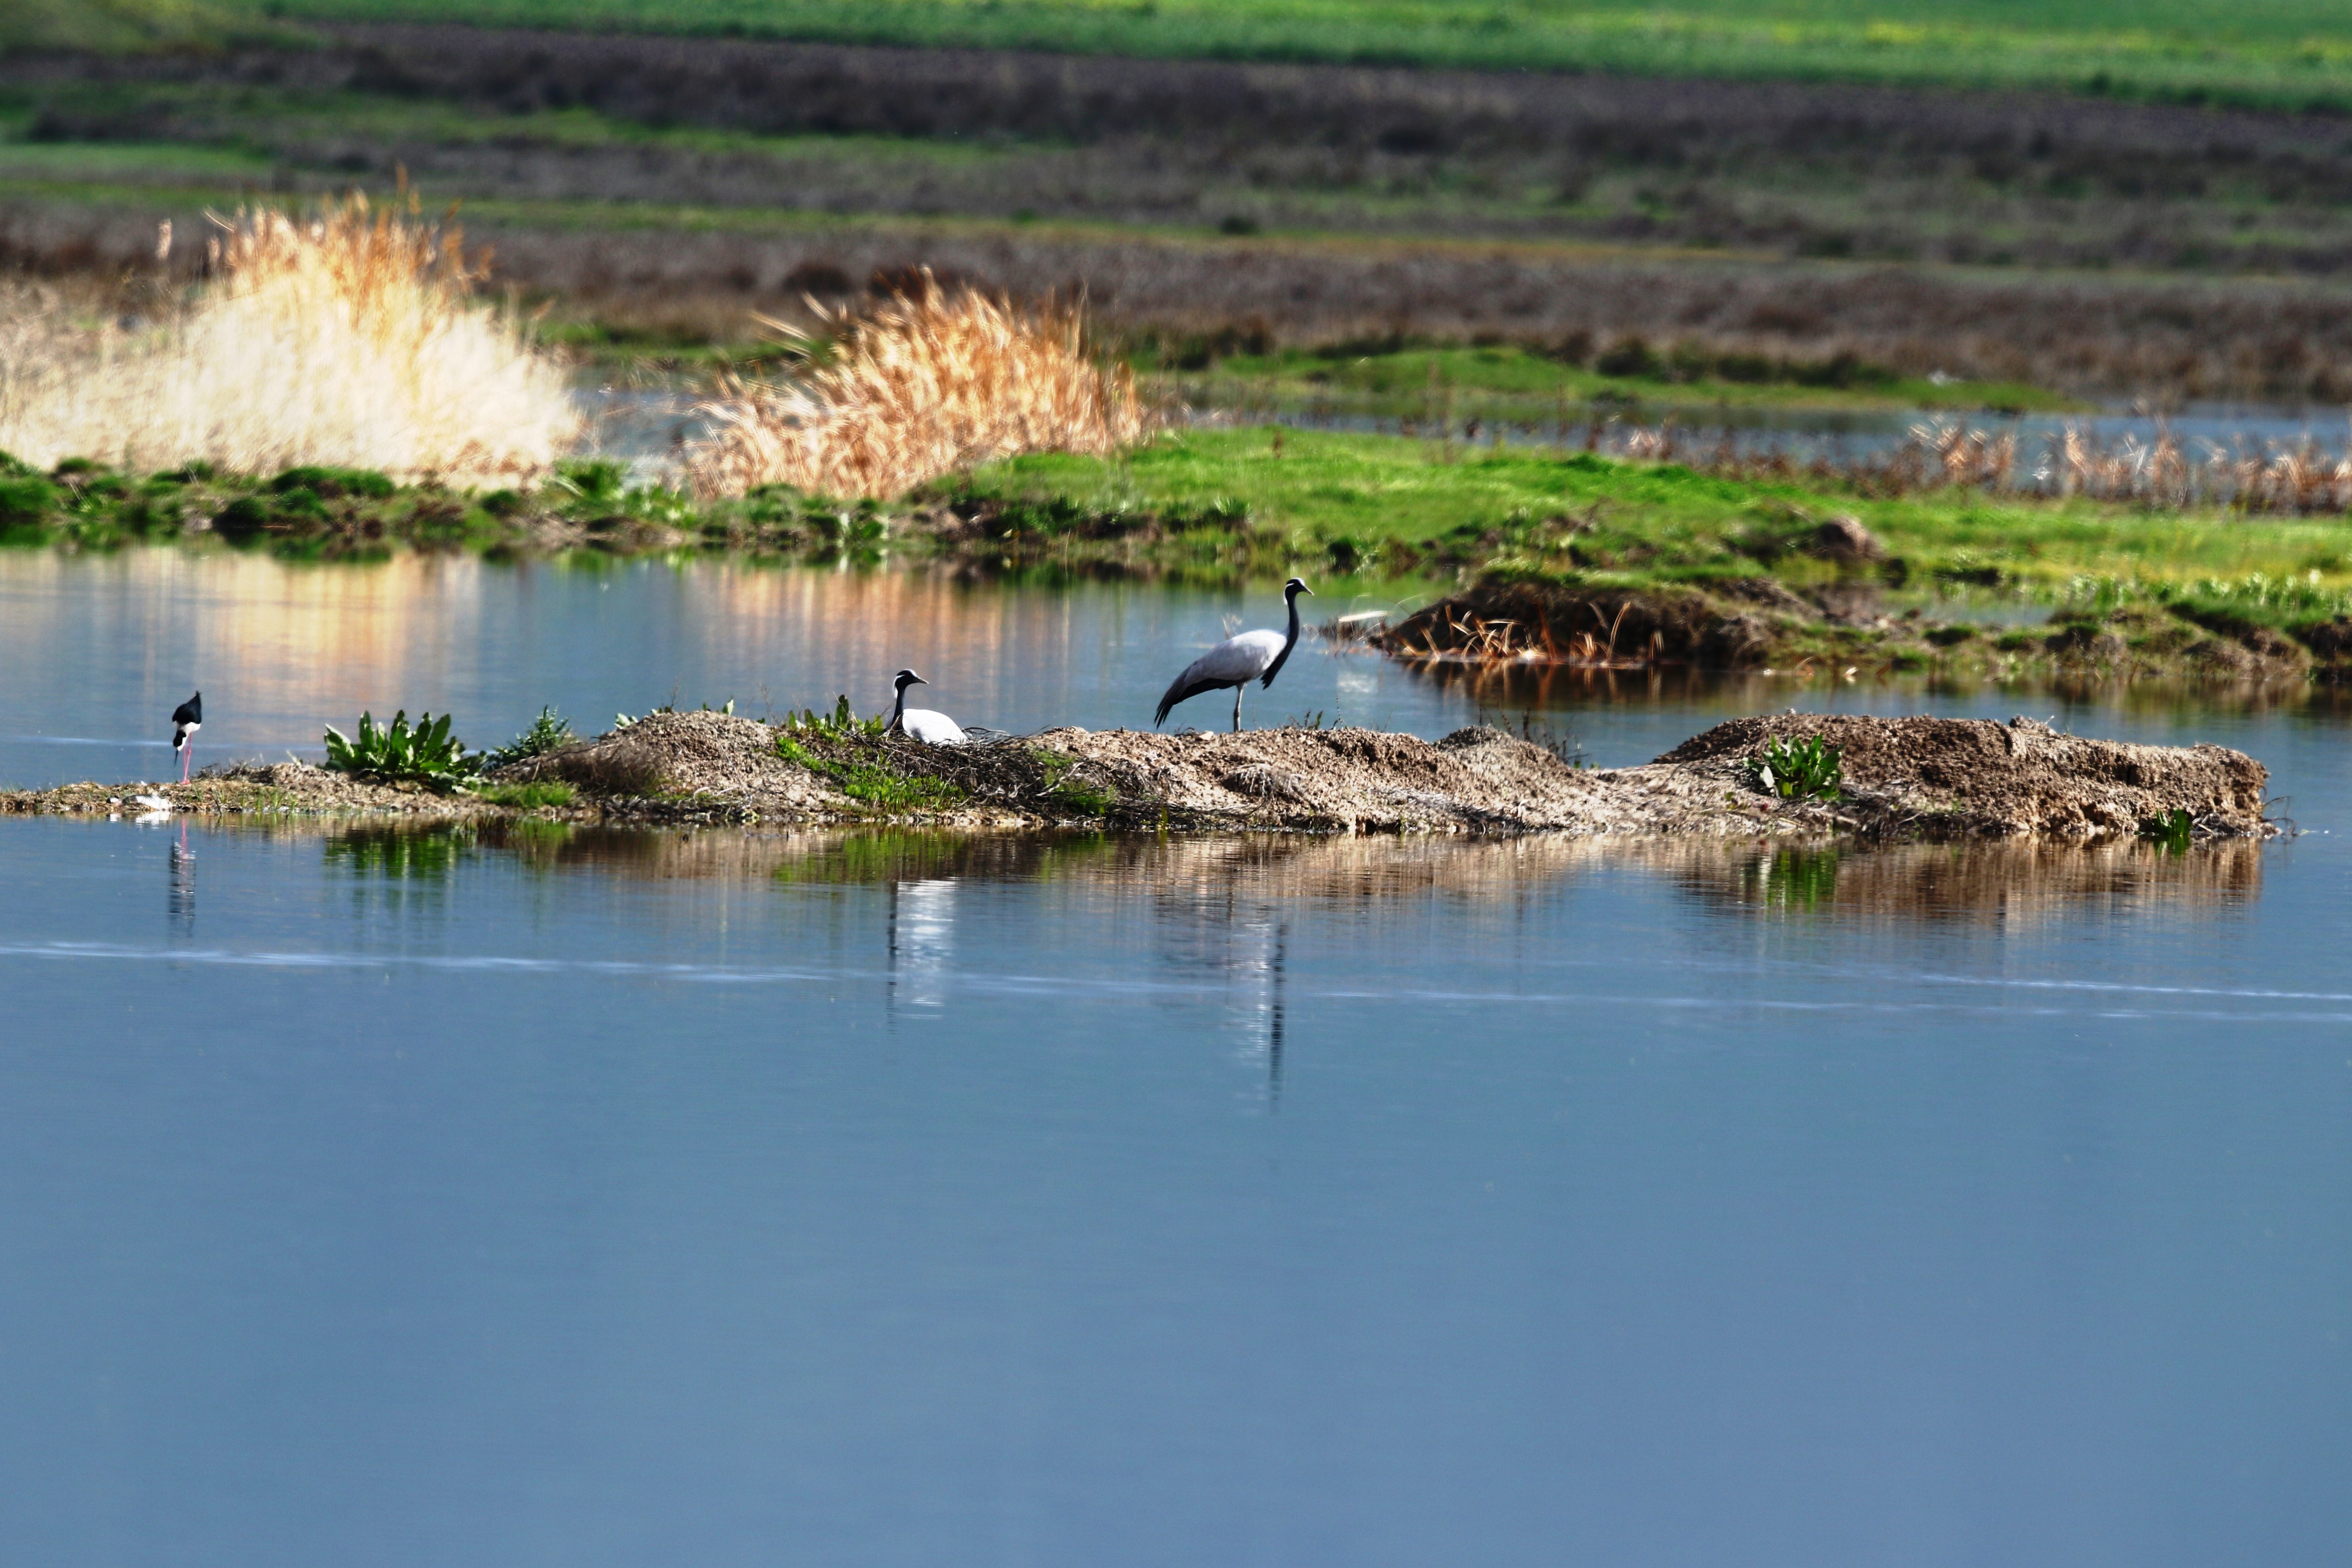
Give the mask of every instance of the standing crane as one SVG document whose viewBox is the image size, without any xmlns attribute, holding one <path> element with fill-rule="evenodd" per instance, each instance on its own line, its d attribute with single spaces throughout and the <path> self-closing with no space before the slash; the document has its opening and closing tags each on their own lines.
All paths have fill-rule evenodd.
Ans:
<svg viewBox="0 0 2352 1568">
<path fill-rule="evenodd" d="M 1284 586 L 1289 618 L 1286 635 L 1264 628 L 1237 634 L 1206 651 L 1180 674 L 1160 699 L 1155 717 L 1155 728 L 1163 723 L 1172 707 L 1203 692 L 1231 687 L 1235 692 L 1232 729 L 1239 732 L 1243 690 L 1255 679 L 1268 689 L 1297 641 L 1301 626 L 1297 597 L 1313 593 L 1301 580 L 1292 576 Z"/>
<path fill-rule="evenodd" d="M 901 669 L 892 678 L 897 698 L 893 716 L 885 732 L 898 731 L 921 742 L 933 744 L 963 744 L 970 739 L 965 731 L 946 715 L 933 710 L 905 708 L 906 689 L 912 684 L 929 684 L 912 669 Z"/>
</svg>

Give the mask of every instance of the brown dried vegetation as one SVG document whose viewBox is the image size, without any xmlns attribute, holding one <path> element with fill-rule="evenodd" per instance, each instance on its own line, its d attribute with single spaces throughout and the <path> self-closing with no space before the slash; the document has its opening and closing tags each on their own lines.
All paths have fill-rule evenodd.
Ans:
<svg viewBox="0 0 2352 1568">
<path fill-rule="evenodd" d="M 935 479 L 1022 453 L 1053 450 L 1108 457 L 1142 437 L 1146 424 L 1129 371 L 1089 353 L 1079 306 L 1054 300 L 1027 311 L 969 289 L 943 289 L 925 272 L 911 289 L 866 314 L 838 317 L 839 334 L 822 361 L 797 380 L 777 384 L 732 376 L 704 409 L 713 434 L 688 447 L 687 466 L 696 494 L 707 499 L 741 495 L 761 485 L 782 484 L 822 496 L 892 498 Z"/>
</svg>

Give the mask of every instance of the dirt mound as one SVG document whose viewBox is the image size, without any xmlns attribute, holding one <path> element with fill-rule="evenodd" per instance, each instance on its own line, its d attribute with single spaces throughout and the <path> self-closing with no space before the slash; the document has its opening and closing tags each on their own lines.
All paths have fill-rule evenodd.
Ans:
<svg viewBox="0 0 2352 1568">
<path fill-rule="evenodd" d="M 2006 725 L 1988 721 L 1790 715 L 1729 721 L 1660 756 L 1653 767 L 1695 767 L 1731 761 L 1742 764 L 1771 738 L 1819 735 L 1841 751 L 1845 785 L 1859 807 L 1916 822 L 1918 831 L 1937 837 L 2025 834 L 2074 837 L 2133 833 L 2150 819 L 2186 809 L 2205 831 L 2230 835 L 2259 832 L 2267 776 L 2263 766 L 2242 753 L 2210 744 L 2183 749 L 2126 744 L 2063 734 L 2040 722 L 2019 717 Z"/>
<path fill-rule="evenodd" d="M 2188 811 L 2199 837 L 2262 836 L 2265 770 L 2249 757 L 2219 747 L 2160 748 L 2081 739 L 2032 722 L 1785 715 L 1723 723 L 1645 766 L 1589 770 L 1496 729 L 1464 729 L 1437 742 L 1360 729 L 1275 729 L 1232 734 L 1063 729 L 981 745 L 947 747 L 836 731 L 782 730 L 729 714 L 663 713 L 505 770 L 495 782 L 565 781 L 583 797 L 560 814 L 579 821 L 743 821 L 1217 829 L 1706 838 L 1947 838 L 2027 836 L 2074 840 L 2138 834 L 2149 821 Z M 181 811 L 436 816 L 486 821 L 520 813 L 471 796 L 362 784 L 299 763 L 236 770 L 161 790 Z M 1843 752 L 1843 796 L 1832 802 L 1783 801 L 1762 787 L 1749 764 L 1769 739 L 1819 734 Z M 0 811 L 136 815 L 135 786 L 84 785 L 0 796 Z"/>
<path fill-rule="evenodd" d="M 651 713 L 625 728 L 525 761 L 501 772 L 502 781 L 562 781 L 596 798 L 688 804 L 699 800 L 769 813 L 829 813 L 850 806 L 847 797 L 806 768 L 784 759 L 776 750 L 776 731 L 761 722 L 718 711 Z"/>
<path fill-rule="evenodd" d="M 1090 759 L 1126 794 L 1157 799 L 1198 816 L 1273 826 L 1384 831 L 1564 832 L 1595 835 L 1848 835 L 1885 837 L 2130 835 L 2173 810 L 2187 810 L 2205 835 L 2261 834 L 2265 770 L 2243 754 L 2208 745 L 2187 750 L 2126 745 L 2063 735 L 2035 722 L 1785 716 L 1722 724 L 1646 766 L 1610 771 L 1577 769 L 1545 750 L 1491 729 L 1463 730 L 1437 742 L 1360 730 L 1256 731 L 1239 735 L 1171 735 L 1055 730 L 1036 743 Z M 1770 737 L 1819 734 L 1845 752 L 1845 798 L 1832 804 L 1784 802 L 1760 787 L 1748 764 Z"/>
<path fill-rule="evenodd" d="M 208 767 L 188 783 L 75 784 L 47 790 L 0 792 L 0 814 L 137 816 L 149 810 L 135 796 L 161 796 L 177 812 L 227 816 L 285 814 L 341 816 L 390 815 L 416 818 L 457 818 L 492 813 L 497 810 L 469 796 L 440 795 L 419 786 L 387 785 L 359 780 L 296 761 L 271 764 L 235 763 Z"/>
</svg>

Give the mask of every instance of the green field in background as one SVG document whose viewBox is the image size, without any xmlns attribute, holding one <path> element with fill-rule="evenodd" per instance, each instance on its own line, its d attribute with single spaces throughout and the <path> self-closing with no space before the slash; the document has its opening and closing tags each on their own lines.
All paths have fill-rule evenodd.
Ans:
<svg viewBox="0 0 2352 1568">
<path fill-rule="evenodd" d="M 1871 0 L 1684 0 L 1662 7 L 1593 6 L 1531 0 L 212 0 L 219 9 L 255 19 L 449 21 L 570 29 L 646 29 L 905 45 L 1031 48 L 1150 57 L 1310 60 L 2039 87 L 2189 101 L 2216 100 L 2291 107 L 2352 103 L 2352 32 L 2342 6 L 2312 0 L 2253 0 L 2226 6 L 2205 0 L 1957 0 L 1931 8 Z M 173 0 L 114 0 L 115 5 L 167 5 Z"/>
</svg>

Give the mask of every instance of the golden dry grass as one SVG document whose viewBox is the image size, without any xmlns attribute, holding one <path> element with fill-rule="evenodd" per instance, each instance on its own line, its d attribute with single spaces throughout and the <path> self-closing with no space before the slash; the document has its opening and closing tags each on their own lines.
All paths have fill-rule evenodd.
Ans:
<svg viewBox="0 0 2352 1568">
<path fill-rule="evenodd" d="M 558 362 L 534 346 L 524 323 L 474 299 L 479 274 L 464 258 L 460 230 L 353 196 L 302 221 L 273 210 L 240 211 L 207 246 L 208 281 L 148 327 L 78 318 L 51 292 L 22 288 L 0 300 L 0 449 L 45 467 L 67 458 L 89 458 L 138 472 L 202 459 L 237 472 L 268 472 L 307 464 L 379 469 L 396 476 L 475 483 L 528 479 L 546 469 L 576 437 L 581 424 Z"/>
<path fill-rule="evenodd" d="M 943 290 L 925 274 L 922 287 L 845 326 L 828 361 L 799 382 L 781 384 L 733 379 L 701 410 L 714 425 L 712 436 L 689 447 L 686 461 L 694 490 L 705 499 L 739 495 L 757 486 L 778 482 L 823 495 L 895 497 L 931 479 L 999 458 L 1038 450 L 1108 456 L 1140 439 L 1147 422 L 1127 367 L 1099 363 L 1088 352 L 1081 308 L 1056 300 L 1031 311 L 970 289 Z"/>
</svg>

